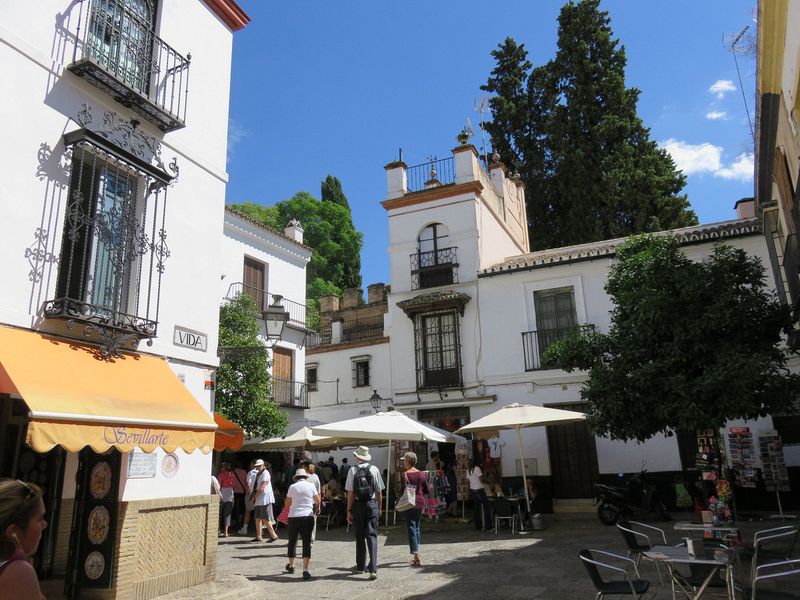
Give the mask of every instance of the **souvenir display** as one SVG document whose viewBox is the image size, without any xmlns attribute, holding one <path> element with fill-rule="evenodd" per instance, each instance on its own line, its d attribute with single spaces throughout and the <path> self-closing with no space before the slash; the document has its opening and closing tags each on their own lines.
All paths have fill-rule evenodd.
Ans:
<svg viewBox="0 0 800 600">
<path fill-rule="evenodd" d="M 728 429 L 728 437 L 729 459 L 734 478 L 735 485 L 747 488 L 755 488 L 757 484 L 757 472 L 754 465 L 754 457 L 753 438 L 749 427 L 732 427 Z"/>
<path fill-rule="evenodd" d="M 90 493 L 94 498 L 99 500 L 105 498 L 108 494 L 111 488 L 112 474 L 110 466 L 107 462 L 99 462 L 92 468 L 90 479 Z"/>
<path fill-rule="evenodd" d="M 87 555 L 84 564 L 84 571 L 88 579 L 95 580 L 99 578 L 105 570 L 105 559 L 102 553 L 97 551 L 93 551 Z"/>
<path fill-rule="evenodd" d="M 179 467 L 179 459 L 173 452 L 164 456 L 162 460 L 161 467 L 161 471 L 163 476 L 169 478 L 173 477 L 177 474 Z"/>
<path fill-rule="evenodd" d="M 105 541 L 109 534 L 110 516 L 109 511 L 103 506 L 96 506 L 90 513 L 88 521 L 87 534 L 89 539 L 93 544 L 98 545 Z"/>
</svg>

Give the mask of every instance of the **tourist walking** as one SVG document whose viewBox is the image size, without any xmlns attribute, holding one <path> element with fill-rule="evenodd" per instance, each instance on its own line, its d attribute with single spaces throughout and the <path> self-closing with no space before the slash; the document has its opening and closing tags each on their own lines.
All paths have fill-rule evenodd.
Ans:
<svg viewBox="0 0 800 600">
<path fill-rule="evenodd" d="M 296 547 L 298 535 L 302 538 L 303 579 L 310 579 L 309 565 L 311 554 L 311 535 L 314 525 L 316 515 L 320 514 L 321 502 L 321 497 L 312 483 L 307 480 L 308 474 L 304 469 L 300 468 L 295 471 L 293 478 L 295 483 L 289 487 L 285 500 L 285 506 L 289 508 L 288 519 L 288 543 L 286 572 L 292 575 L 295 571 L 294 565 L 296 554 Z"/>
<path fill-rule="evenodd" d="M 300 461 L 300 467 L 306 471 L 307 475 L 307 481 L 313 485 L 314 485 L 317 494 L 321 495 L 322 483 L 316 471 L 317 469 L 314 463 L 310 452 L 306 451 Z M 314 518 L 314 524 L 312 530 L 311 541 L 313 545 L 316 537 L 316 515 Z"/>
<path fill-rule="evenodd" d="M 368 446 L 360 446 L 354 453 L 356 464 L 348 472 L 345 488 L 347 492 L 347 523 L 353 525 L 356 539 L 356 564 L 353 570 L 358 573 L 370 572 L 370 579 L 377 579 L 378 525 L 381 514 L 382 492 L 384 485 L 379 469 L 370 463 L 371 457 Z M 365 562 L 368 553 L 369 563 Z"/>
<path fill-rule="evenodd" d="M 475 529 L 487 531 L 490 529 L 490 510 L 489 503 L 484 486 L 484 479 L 482 471 L 472 458 L 469 462 L 469 468 L 467 474 L 473 506 L 473 521 Z"/>
<path fill-rule="evenodd" d="M 234 504 L 234 496 L 235 476 L 228 461 L 223 461 L 221 467 L 222 467 L 217 477 L 220 486 L 221 508 L 221 535 L 228 538 Z"/>
<path fill-rule="evenodd" d="M 245 482 L 245 510 L 244 517 L 241 529 L 239 531 L 240 534 L 247 534 L 249 523 L 254 507 L 255 494 L 253 494 L 254 489 L 253 485 L 259 472 L 255 465 L 257 460 L 252 460 L 250 464 L 250 469 L 247 474 Z"/>
<path fill-rule="evenodd" d="M 0 484 L 0 600 L 43 599 L 36 572 L 27 558 L 37 550 L 43 531 L 47 525 L 41 489 L 38 486 L 17 480 L 2 480 Z"/>
<path fill-rule="evenodd" d="M 274 521 L 273 511 L 274 497 L 271 482 L 271 476 L 262 459 L 258 459 L 255 463 L 257 474 L 252 488 L 254 497 L 254 513 L 256 533 L 251 542 L 259 542 L 263 541 L 262 535 L 263 527 L 266 527 L 269 535 L 268 544 L 278 540 L 278 536 L 274 529 L 272 524 Z"/>
<path fill-rule="evenodd" d="M 420 522 L 427 497 L 430 493 L 429 481 L 426 474 L 416 468 L 418 458 L 414 452 L 406 452 L 402 458 L 404 470 L 404 490 L 406 486 L 414 485 L 415 489 L 415 507 L 404 512 L 406 522 L 411 558 L 410 565 L 417 567 L 422 566 L 419 554 L 420 538 Z"/>
</svg>

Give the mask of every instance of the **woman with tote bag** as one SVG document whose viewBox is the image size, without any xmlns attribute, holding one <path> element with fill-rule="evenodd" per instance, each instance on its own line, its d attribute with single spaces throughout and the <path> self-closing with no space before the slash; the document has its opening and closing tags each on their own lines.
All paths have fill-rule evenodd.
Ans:
<svg viewBox="0 0 800 600">
<path fill-rule="evenodd" d="M 396 504 L 396 509 L 402 511 L 404 503 L 407 508 L 404 512 L 406 520 L 410 552 L 412 556 L 410 564 L 417 567 L 422 566 L 419 554 L 420 536 L 420 521 L 427 496 L 430 492 L 428 479 L 425 473 L 421 472 L 416 468 L 417 456 L 414 452 L 406 452 L 402 458 L 404 470 L 403 478 L 404 484 L 403 495 Z M 405 491 L 412 486 L 415 490 L 413 506 L 410 501 L 410 491 Z M 405 499 L 406 494 L 409 494 L 408 500 Z"/>
</svg>

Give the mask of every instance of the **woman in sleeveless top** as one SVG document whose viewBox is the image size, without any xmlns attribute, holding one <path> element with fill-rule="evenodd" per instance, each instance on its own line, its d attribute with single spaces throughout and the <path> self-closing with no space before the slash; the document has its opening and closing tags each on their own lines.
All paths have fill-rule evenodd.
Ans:
<svg viewBox="0 0 800 600">
<path fill-rule="evenodd" d="M 420 535 L 420 521 L 426 501 L 426 497 L 430 492 L 428 479 L 425 473 L 421 472 L 416 468 L 417 456 L 414 452 L 406 452 L 403 457 L 404 474 L 400 490 L 405 490 L 406 485 L 413 485 L 416 489 L 416 499 L 415 508 L 410 509 L 405 512 L 410 552 L 412 556 L 410 564 L 417 567 L 421 566 L 421 560 L 419 555 Z"/>
<path fill-rule="evenodd" d="M 0 600 L 43 600 L 36 572 L 27 559 L 38 547 L 43 531 L 47 525 L 41 490 L 38 486 L 17 480 L 1 480 L 0 485 Z"/>
</svg>

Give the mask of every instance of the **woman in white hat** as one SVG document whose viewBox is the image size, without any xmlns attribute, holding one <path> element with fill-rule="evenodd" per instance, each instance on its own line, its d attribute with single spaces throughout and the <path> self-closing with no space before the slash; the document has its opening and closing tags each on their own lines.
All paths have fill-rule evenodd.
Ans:
<svg viewBox="0 0 800 600">
<path fill-rule="evenodd" d="M 288 490 L 285 501 L 285 507 L 289 507 L 288 520 L 288 543 L 286 573 L 294 574 L 294 563 L 296 555 L 296 547 L 298 535 L 302 538 L 303 579 L 310 579 L 311 575 L 308 570 L 311 553 L 311 536 L 315 520 L 315 516 L 319 514 L 321 506 L 321 497 L 316 488 L 311 482 L 307 481 L 308 473 L 302 468 L 298 468 L 293 477 L 295 482 Z"/>
</svg>

